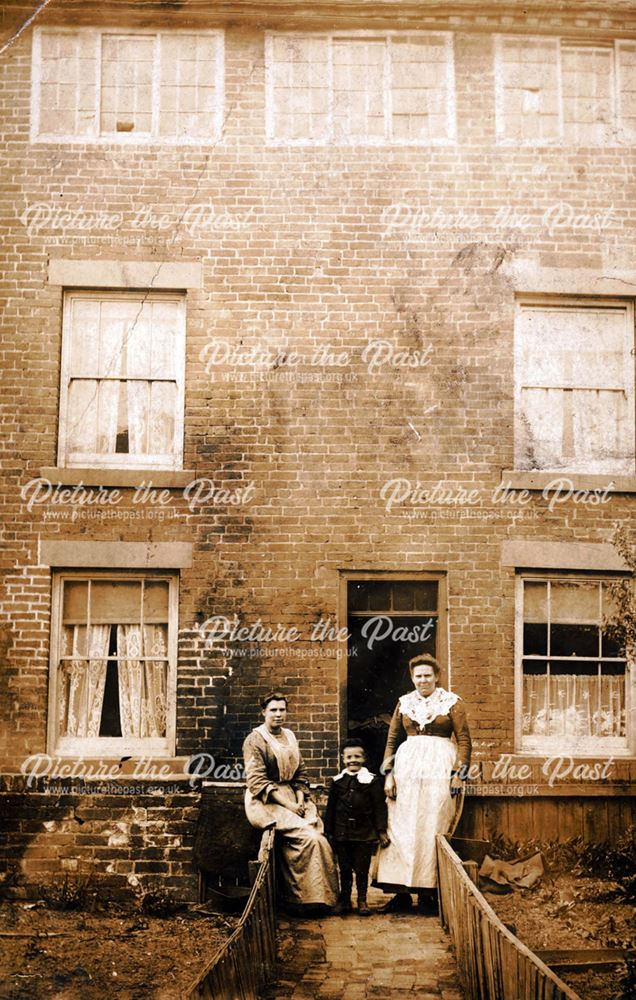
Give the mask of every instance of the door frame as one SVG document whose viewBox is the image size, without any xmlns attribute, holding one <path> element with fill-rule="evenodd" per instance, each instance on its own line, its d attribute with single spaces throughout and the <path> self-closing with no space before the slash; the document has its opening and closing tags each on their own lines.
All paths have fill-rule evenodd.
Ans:
<svg viewBox="0 0 636 1000">
<path fill-rule="evenodd" d="M 438 582 L 438 610 L 435 655 L 441 667 L 440 684 L 450 689 L 450 669 L 448 615 L 448 573 L 445 568 L 428 568 L 424 570 L 361 570 L 339 569 L 338 619 L 338 628 L 348 633 L 348 616 L 347 595 L 348 583 L 356 581 L 390 581 L 411 580 L 420 581 L 433 580 Z M 348 732 L 347 698 L 348 682 L 348 638 L 339 640 L 337 649 L 338 677 L 339 737 L 341 742 L 347 738 Z"/>
</svg>

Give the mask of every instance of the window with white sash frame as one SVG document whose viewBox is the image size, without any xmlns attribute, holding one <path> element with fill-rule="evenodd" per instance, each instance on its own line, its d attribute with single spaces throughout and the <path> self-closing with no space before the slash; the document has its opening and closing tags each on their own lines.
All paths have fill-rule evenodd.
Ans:
<svg viewBox="0 0 636 1000">
<path fill-rule="evenodd" d="M 597 146 L 636 142 L 636 41 L 620 40 L 601 42 L 543 36 L 502 36 L 496 37 L 495 60 L 496 100 L 496 127 L 499 141 L 511 143 L 541 144 L 560 143 Z"/>
<path fill-rule="evenodd" d="M 220 137 L 223 109 L 223 33 L 219 31 L 162 31 L 111 29 L 40 28 L 34 31 L 32 70 L 32 141 L 201 144 L 214 142 Z"/>
<path fill-rule="evenodd" d="M 633 475 L 635 470 L 634 367 L 634 319 L 632 303 L 618 300 L 543 300 L 524 299 L 517 302 L 515 325 L 515 467 L 520 470 L 566 471 L 579 473 Z"/>
<path fill-rule="evenodd" d="M 176 573 L 66 572 L 54 575 L 53 594 L 49 712 L 49 752 L 66 755 L 87 754 L 116 755 L 137 753 L 171 755 L 174 751 L 178 597 Z"/>
<path fill-rule="evenodd" d="M 172 470 L 181 468 L 183 449 L 184 361 L 185 343 L 185 297 L 171 293 L 78 292 L 66 292 L 64 303 L 63 338 L 60 403 L 59 465 L 68 467 L 157 469 Z"/>
<path fill-rule="evenodd" d="M 267 137 L 270 142 L 289 145 L 360 144 L 381 145 L 385 144 L 424 145 L 453 143 L 456 137 L 454 83 L 453 41 L 451 33 L 361 32 L 299 34 L 275 33 L 266 35 L 267 97 Z"/>
<path fill-rule="evenodd" d="M 517 578 L 517 635 L 516 639 L 517 681 L 517 750 L 573 754 L 628 752 L 634 735 L 628 731 L 633 695 L 631 672 L 617 645 L 604 634 L 603 622 L 615 609 L 608 590 L 609 578 L 563 574 L 519 574 Z"/>
</svg>

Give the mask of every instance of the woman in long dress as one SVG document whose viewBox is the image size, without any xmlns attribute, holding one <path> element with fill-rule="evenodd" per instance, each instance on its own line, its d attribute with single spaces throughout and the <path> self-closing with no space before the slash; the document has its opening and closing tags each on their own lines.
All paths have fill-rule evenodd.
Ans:
<svg viewBox="0 0 636 1000">
<path fill-rule="evenodd" d="M 386 890 L 398 892 L 386 907 L 389 911 L 409 908 L 412 904 L 410 893 L 417 892 L 422 909 L 432 900 L 437 882 L 435 836 L 448 830 L 454 814 L 451 786 L 461 787 L 461 779 L 466 777 L 470 761 L 471 741 L 463 703 L 458 696 L 438 686 L 440 667 L 430 654 L 420 654 L 408 663 L 414 690 L 399 699 L 390 724 L 382 769 L 385 774 L 385 790 L 388 800 L 388 826 L 389 846 L 379 852 L 375 883 Z M 454 733 L 457 745 L 451 740 Z"/>
<path fill-rule="evenodd" d="M 338 890 L 337 872 L 331 847 L 323 834 L 323 826 L 315 805 L 309 798 L 309 786 L 295 734 L 282 725 L 286 721 L 287 699 L 283 693 L 273 690 L 261 700 L 264 723 L 252 731 L 245 740 L 243 747 L 247 788 L 245 798 L 246 815 L 252 826 L 262 829 L 274 826 L 280 835 L 280 870 L 285 901 L 288 906 L 313 905 L 335 906 Z"/>
</svg>

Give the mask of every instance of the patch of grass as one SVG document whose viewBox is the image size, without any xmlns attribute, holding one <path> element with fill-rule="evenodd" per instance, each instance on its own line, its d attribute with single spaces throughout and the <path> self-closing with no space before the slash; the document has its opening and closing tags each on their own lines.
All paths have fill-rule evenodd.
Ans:
<svg viewBox="0 0 636 1000">
<path fill-rule="evenodd" d="M 40 897 L 45 903 L 49 909 L 62 911 L 93 910 L 95 905 L 96 893 L 92 886 L 93 878 L 92 874 L 71 877 L 67 874 L 61 884 L 55 883 L 42 884 L 38 888 Z"/>
<path fill-rule="evenodd" d="M 141 912 L 148 916 L 164 918 L 168 918 L 185 909 L 185 904 L 174 897 L 172 893 L 160 887 L 143 892 L 140 896 L 138 905 Z"/>
<path fill-rule="evenodd" d="M 541 840 L 536 838 L 522 841 L 513 841 L 501 835 L 494 837 L 491 842 L 489 853 L 492 857 L 508 861 L 514 861 L 540 851 L 546 866 L 551 872 L 567 871 L 586 877 L 604 878 L 619 882 L 632 879 L 636 866 L 636 828 L 630 826 L 615 844 L 585 842 L 582 837 L 574 837 L 562 842 Z"/>
</svg>

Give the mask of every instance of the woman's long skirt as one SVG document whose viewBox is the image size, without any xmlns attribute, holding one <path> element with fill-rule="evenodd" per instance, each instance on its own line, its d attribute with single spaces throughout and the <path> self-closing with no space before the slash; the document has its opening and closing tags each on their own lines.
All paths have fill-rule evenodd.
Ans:
<svg viewBox="0 0 636 1000">
<path fill-rule="evenodd" d="M 246 817 L 253 826 L 263 829 L 274 825 L 280 836 L 279 871 L 282 879 L 283 891 L 286 901 L 294 904 L 335 906 L 338 894 L 338 880 L 336 866 L 331 848 L 323 833 L 323 825 L 314 803 L 310 801 L 305 802 L 305 815 L 301 817 L 285 807 L 274 803 L 265 803 L 253 798 L 247 790 L 245 798 Z M 290 797 L 290 802 L 296 801 L 293 791 L 289 786 L 279 785 L 277 790 Z"/>
<path fill-rule="evenodd" d="M 450 791 L 450 776 L 456 756 L 456 748 L 450 739 L 432 736 L 412 736 L 399 746 L 395 757 L 394 770 L 397 792 L 396 800 L 388 800 L 388 835 L 391 842 L 388 848 L 380 850 L 377 857 L 377 872 L 374 879 L 377 884 L 395 890 L 414 890 L 435 887 L 437 882 L 435 836 L 448 831 L 454 812 L 454 806 Z"/>
</svg>

